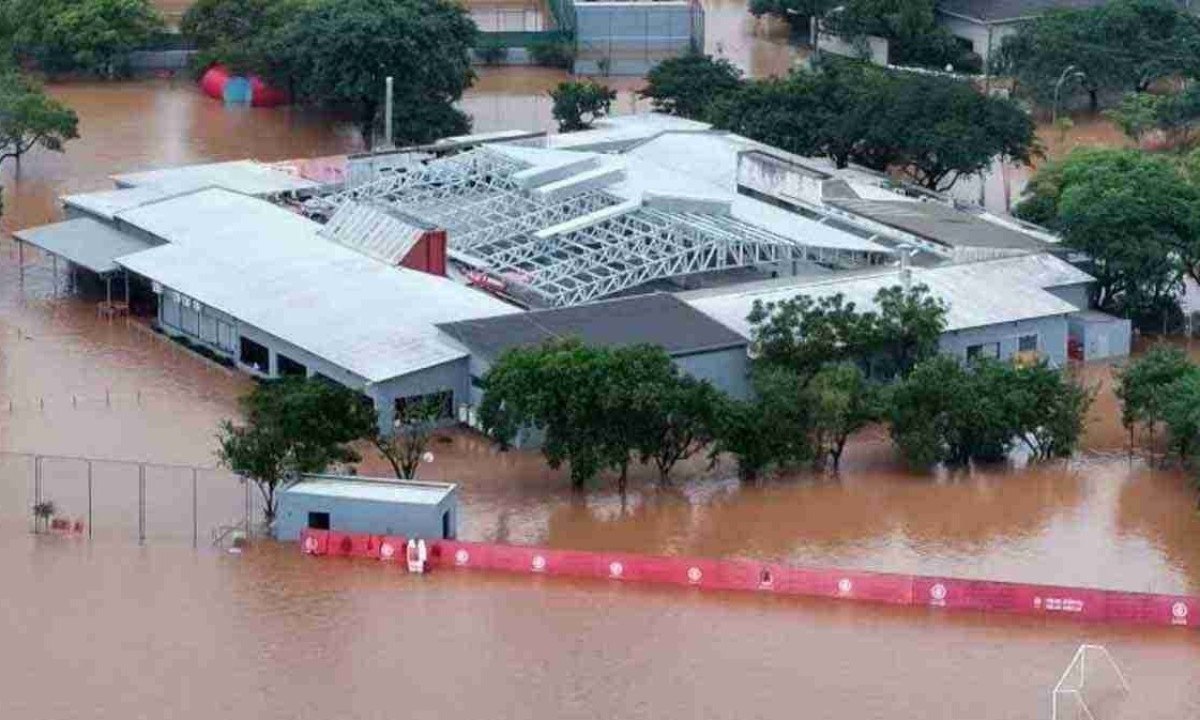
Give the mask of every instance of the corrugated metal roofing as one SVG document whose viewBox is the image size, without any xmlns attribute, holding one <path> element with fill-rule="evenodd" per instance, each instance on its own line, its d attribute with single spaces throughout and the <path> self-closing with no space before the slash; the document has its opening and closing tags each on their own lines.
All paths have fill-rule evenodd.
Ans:
<svg viewBox="0 0 1200 720">
<path fill-rule="evenodd" d="M 509 313 L 517 309 L 493 297 L 442 278 L 386 264 L 320 238 L 319 225 L 268 202 L 222 190 L 207 190 L 129 211 L 120 218 L 171 243 L 119 259 L 121 265 L 254 326 L 374 383 L 463 357 L 464 353 L 438 334 L 437 323 Z"/>
<path fill-rule="evenodd" d="M 838 197 L 829 200 L 829 204 L 880 223 L 950 247 L 979 247 L 1038 251 L 1048 248 L 1046 243 L 1030 235 L 936 201 L 856 199 Z"/>
<path fill-rule="evenodd" d="M 953 331 L 1035 318 L 1071 314 L 1079 309 L 1042 288 L 1062 284 L 1061 279 L 1091 278 L 1077 271 L 1054 267 L 1057 263 L 1068 264 L 1049 255 L 1044 255 L 1035 261 L 1027 257 L 1009 258 L 928 268 L 912 268 L 912 283 L 928 285 L 932 295 L 945 301 L 948 306 L 946 330 Z M 726 294 L 713 293 L 685 298 L 693 306 L 746 337 L 750 336 L 750 323 L 746 320 L 756 300 L 766 303 L 788 300 L 800 295 L 824 297 L 840 294 L 860 308 L 872 308 L 878 290 L 902 284 L 899 270 L 893 269 L 876 274 L 835 277 L 824 280 L 802 280 L 793 284 L 749 289 L 730 288 Z M 1032 270 L 1028 275 L 1023 274 L 1024 269 Z"/>
<path fill-rule="evenodd" d="M 437 483 L 425 483 L 398 481 L 368 481 L 319 476 L 305 476 L 300 481 L 283 489 L 282 493 L 415 505 L 437 505 L 454 491 L 454 485 Z"/>
<path fill-rule="evenodd" d="M 745 345 L 744 338 L 669 293 L 652 293 L 557 309 L 534 311 L 521 314 L 443 324 L 439 328 L 462 343 L 474 353 L 493 359 L 509 348 L 538 345 L 550 339 L 576 337 L 588 345 L 615 347 L 649 344 L 657 345 L 673 356 Z"/>
<path fill-rule="evenodd" d="M 153 247 L 151 243 L 122 232 L 98 221 L 88 218 L 79 218 L 66 221 L 18 231 L 13 234 L 17 239 L 40 248 L 98 274 L 110 273 L 119 269 L 116 258 Z"/>
<path fill-rule="evenodd" d="M 376 201 L 350 201 L 341 206 L 319 232 L 322 237 L 392 265 L 400 263 L 416 244 L 428 228 L 414 218 L 404 216 L 384 203 Z"/>
</svg>

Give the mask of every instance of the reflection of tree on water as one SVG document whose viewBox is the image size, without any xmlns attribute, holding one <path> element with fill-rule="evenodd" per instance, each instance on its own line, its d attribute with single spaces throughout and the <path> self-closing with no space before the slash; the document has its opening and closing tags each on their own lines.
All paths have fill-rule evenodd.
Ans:
<svg viewBox="0 0 1200 720">
<path fill-rule="evenodd" d="M 1151 471 L 1139 462 L 1131 473 L 1132 477 L 1120 487 L 1115 508 L 1115 534 L 1124 540 L 1134 538 L 1142 540 L 1150 546 L 1145 552 L 1153 554 L 1172 571 L 1182 574 L 1188 587 L 1172 589 L 1200 593 L 1200 517 L 1195 510 L 1195 496 L 1190 487 L 1189 479 L 1182 471 Z"/>
</svg>

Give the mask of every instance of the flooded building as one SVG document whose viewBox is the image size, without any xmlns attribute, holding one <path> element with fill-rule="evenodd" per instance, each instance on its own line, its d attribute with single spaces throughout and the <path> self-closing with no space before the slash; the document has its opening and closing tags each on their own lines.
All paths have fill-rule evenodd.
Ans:
<svg viewBox="0 0 1200 720">
<path fill-rule="evenodd" d="M 1113 336 L 1125 338 L 1123 345 L 1115 340 L 1101 347 L 1093 344 L 1094 352 L 1086 360 L 1128 354 L 1129 322 L 1087 310 L 1087 288 L 1094 278 L 1049 253 L 927 267 L 906 267 L 817 279 L 785 280 L 753 285 L 699 291 L 682 295 L 693 306 L 748 338 L 752 332 L 747 317 L 756 302 L 773 303 L 803 295 L 819 298 L 839 294 L 862 309 L 873 308 L 878 291 L 891 287 L 925 286 L 932 296 L 946 303 L 946 324 L 939 343 L 942 352 L 966 360 L 983 357 L 1005 360 L 1027 360 L 1044 359 L 1054 366 L 1064 366 L 1071 355 L 1071 337 L 1084 333 L 1083 327 L 1102 323 Z"/>
<path fill-rule="evenodd" d="M 575 338 L 590 346 L 615 348 L 647 344 L 663 347 L 679 369 L 697 379 L 706 380 L 732 397 L 745 398 L 750 395 L 747 339 L 670 294 L 652 293 L 564 308 L 544 310 L 443 324 L 438 327 L 470 352 L 471 405 L 477 407 L 482 398 L 481 380 L 496 359 L 509 349 L 539 345 L 547 341 Z"/>
<path fill-rule="evenodd" d="M 303 529 L 331 530 L 336 532 L 378 535 L 399 535 L 407 538 L 452 539 L 457 536 L 458 514 L 458 494 L 455 484 L 392 480 L 326 475 L 304 475 L 280 491 L 274 533 L 278 540 L 298 540 Z"/>
</svg>

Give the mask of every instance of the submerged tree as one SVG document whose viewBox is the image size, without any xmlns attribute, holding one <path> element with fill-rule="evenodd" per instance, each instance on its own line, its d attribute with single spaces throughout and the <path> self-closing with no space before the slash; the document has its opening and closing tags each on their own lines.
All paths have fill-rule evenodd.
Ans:
<svg viewBox="0 0 1200 720">
<path fill-rule="evenodd" d="M 30 78 L 14 69 L 4 69 L 0 64 L 0 165 L 10 158 L 19 161 L 24 154 L 37 147 L 56 152 L 62 152 L 67 141 L 78 138 L 78 118 L 74 111 L 59 102 L 48 97 L 40 86 Z"/>
<path fill-rule="evenodd" d="M 344 114 L 354 122 L 367 146 L 371 147 L 384 104 L 386 76 L 394 77 L 394 137 L 396 144 L 418 144 L 469 131 L 469 118 L 454 106 L 474 78 L 469 56 L 479 31 L 463 7 L 447 0 L 315 0 L 301 5 L 282 26 L 263 39 L 254 59 L 257 69 L 291 92 L 297 102 Z"/>
<path fill-rule="evenodd" d="M 564 81 L 548 92 L 553 101 L 552 113 L 558 123 L 559 132 L 568 132 L 587 129 L 598 119 L 608 114 L 612 102 L 616 97 L 616 92 L 608 87 L 590 80 L 582 81 Z"/>
<path fill-rule="evenodd" d="M 360 458 L 349 443 L 375 433 L 375 416 L 358 395 L 342 386 L 317 379 L 286 378 L 262 383 L 240 400 L 245 420 L 242 425 L 226 420 L 221 423 L 218 434 L 218 457 L 222 464 L 256 484 L 263 498 L 265 519 L 269 524 L 276 515 L 276 494 L 281 483 L 291 474 L 322 472 L 335 463 L 357 462 Z"/>
<path fill-rule="evenodd" d="M 398 412 L 390 433 L 381 428 L 371 435 L 372 444 L 389 463 L 398 479 L 416 479 L 418 469 L 427 451 L 443 409 L 442 403 L 433 396 L 405 404 Z"/>
<path fill-rule="evenodd" d="M 1166 407 L 1171 399 L 1171 390 L 1176 383 L 1196 370 L 1183 350 L 1165 345 L 1157 345 L 1118 372 L 1114 391 L 1122 406 L 1122 424 L 1129 430 L 1132 449 L 1135 428 L 1140 425 L 1148 432 L 1153 451 L 1155 428 L 1165 420 Z"/>
<path fill-rule="evenodd" d="M 738 90 L 741 85 L 741 71 L 732 63 L 726 59 L 695 53 L 665 60 L 651 69 L 646 78 L 648 84 L 638 93 L 641 97 L 651 99 L 654 111 L 700 120 L 705 119 L 714 102 L 726 94 Z"/>
</svg>

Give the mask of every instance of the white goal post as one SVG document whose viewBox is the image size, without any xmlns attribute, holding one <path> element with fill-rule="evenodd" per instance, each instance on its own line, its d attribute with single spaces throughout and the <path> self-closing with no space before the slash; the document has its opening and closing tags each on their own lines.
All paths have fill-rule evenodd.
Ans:
<svg viewBox="0 0 1200 720">
<path fill-rule="evenodd" d="M 1122 690 L 1126 695 L 1131 691 L 1126 677 L 1108 651 L 1104 646 L 1085 644 L 1079 647 L 1054 688 L 1052 694 L 1052 705 L 1051 720 L 1069 720 L 1065 715 L 1060 715 L 1060 706 L 1064 704 L 1069 709 L 1075 709 L 1077 718 L 1080 710 L 1086 720 L 1097 720 L 1084 698 L 1083 691 L 1086 684 L 1088 668 L 1093 667 L 1098 663 L 1111 669 L 1119 681 Z"/>
</svg>

